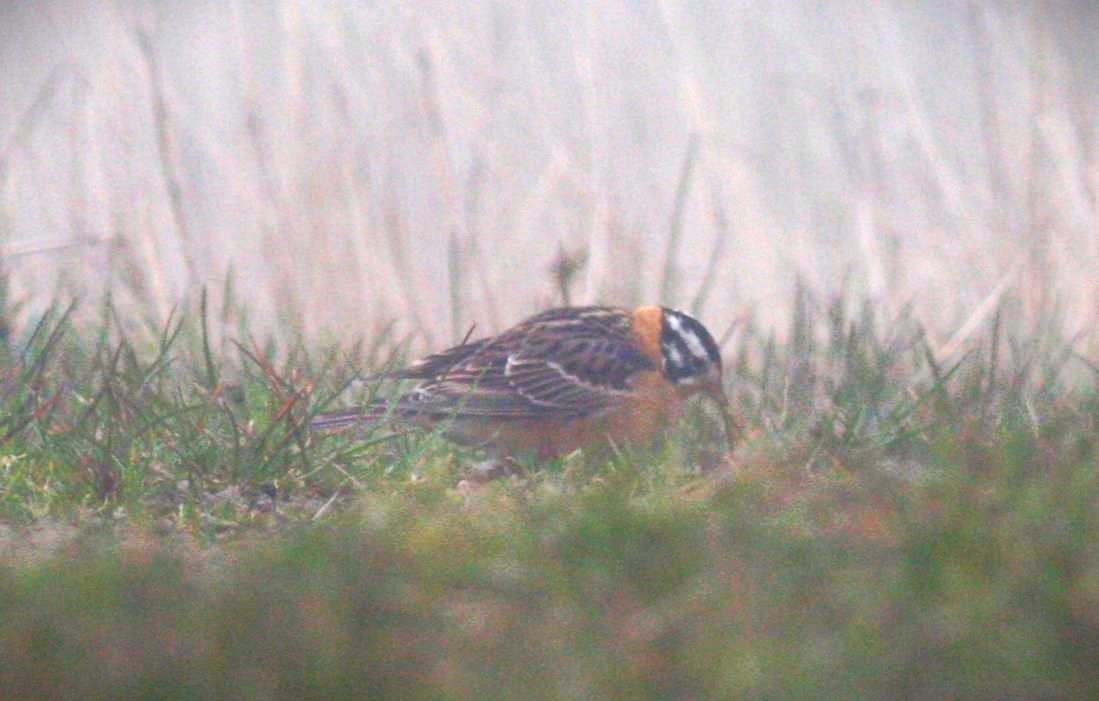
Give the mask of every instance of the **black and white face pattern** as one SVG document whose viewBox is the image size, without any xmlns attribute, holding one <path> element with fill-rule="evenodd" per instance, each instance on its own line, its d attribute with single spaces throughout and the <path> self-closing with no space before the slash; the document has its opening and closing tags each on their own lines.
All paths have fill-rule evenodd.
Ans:
<svg viewBox="0 0 1099 701">
<path fill-rule="evenodd" d="M 722 365 L 720 351 L 712 336 L 700 322 L 681 312 L 665 308 L 663 312 L 663 319 L 660 342 L 664 363 L 663 373 L 675 385 L 689 385 L 698 384 L 707 379 L 720 378 Z"/>
</svg>

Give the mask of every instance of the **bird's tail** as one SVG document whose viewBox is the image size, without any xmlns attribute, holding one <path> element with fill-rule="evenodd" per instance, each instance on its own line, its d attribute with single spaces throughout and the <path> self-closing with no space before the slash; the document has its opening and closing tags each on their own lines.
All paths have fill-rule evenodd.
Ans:
<svg viewBox="0 0 1099 701">
<path fill-rule="evenodd" d="M 357 425 L 368 426 L 384 418 L 386 411 L 386 405 L 366 405 L 317 415 L 310 422 L 310 429 L 314 431 L 335 431 L 344 429 Z"/>
</svg>

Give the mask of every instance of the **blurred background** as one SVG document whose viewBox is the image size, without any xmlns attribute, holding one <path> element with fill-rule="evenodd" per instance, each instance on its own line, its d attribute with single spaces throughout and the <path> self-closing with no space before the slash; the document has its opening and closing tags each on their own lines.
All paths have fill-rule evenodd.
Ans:
<svg viewBox="0 0 1099 701">
<path fill-rule="evenodd" d="M 511 2 L 226 1 L 5 0 L 0 9 L 0 250 L 12 297 L 31 318 L 58 297 L 97 298 L 109 289 L 116 303 L 158 319 L 208 287 L 216 305 L 228 286 L 260 331 L 300 332 L 311 338 L 370 336 L 392 320 L 421 347 L 498 329 L 551 303 L 660 301 L 696 311 L 719 335 L 748 314 L 782 333 L 798 283 L 820 300 L 841 292 L 895 316 L 910 306 L 939 349 L 957 348 L 1000 307 L 1022 326 L 1056 320 L 1084 353 L 1099 356 L 1094 330 L 1099 309 L 1099 4 L 1090 2 L 838 1 L 735 2 L 522 0 Z"/>
</svg>

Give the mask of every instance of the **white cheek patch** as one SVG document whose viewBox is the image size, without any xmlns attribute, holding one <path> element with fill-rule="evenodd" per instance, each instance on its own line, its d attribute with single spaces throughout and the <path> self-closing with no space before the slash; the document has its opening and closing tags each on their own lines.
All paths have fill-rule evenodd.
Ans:
<svg viewBox="0 0 1099 701">
<path fill-rule="evenodd" d="M 684 359 L 678 347 L 674 345 L 669 345 L 664 347 L 664 354 L 667 361 L 674 367 L 680 367 L 683 365 Z"/>
<path fill-rule="evenodd" d="M 697 358 L 704 360 L 708 360 L 708 354 L 704 345 L 699 337 L 694 333 L 690 331 L 681 333 L 681 337 L 687 346 L 690 352 Z"/>
</svg>

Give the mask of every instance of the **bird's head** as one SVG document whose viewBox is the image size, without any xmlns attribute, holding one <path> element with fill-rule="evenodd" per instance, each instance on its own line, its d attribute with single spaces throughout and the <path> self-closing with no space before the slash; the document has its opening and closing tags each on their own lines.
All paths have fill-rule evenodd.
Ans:
<svg viewBox="0 0 1099 701">
<path fill-rule="evenodd" d="M 735 446 L 740 434 L 740 429 L 729 406 L 729 401 L 724 389 L 722 361 L 719 348 L 712 335 L 699 321 L 680 311 L 664 308 L 660 340 L 664 376 L 686 397 L 701 391 L 717 403 L 721 411 L 730 453 Z"/>
<path fill-rule="evenodd" d="M 660 342 L 664 376 L 686 396 L 700 391 L 704 392 L 724 407 L 728 402 L 724 391 L 722 361 L 719 348 L 712 335 L 699 321 L 680 311 L 665 308 L 663 312 Z"/>
</svg>

